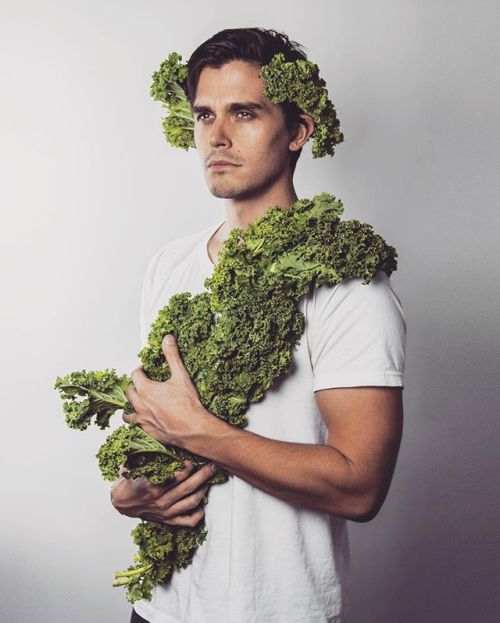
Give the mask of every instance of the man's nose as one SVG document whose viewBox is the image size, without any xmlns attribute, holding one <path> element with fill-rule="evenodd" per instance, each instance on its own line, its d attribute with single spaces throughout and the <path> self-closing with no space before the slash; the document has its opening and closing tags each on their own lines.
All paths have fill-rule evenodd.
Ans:
<svg viewBox="0 0 500 623">
<path fill-rule="evenodd" d="M 219 117 L 215 119 L 211 125 L 210 140 L 210 145 L 215 146 L 223 144 L 224 145 L 229 145 L 230 141 L 228 125 L 224 119 Z"/>
</svg>

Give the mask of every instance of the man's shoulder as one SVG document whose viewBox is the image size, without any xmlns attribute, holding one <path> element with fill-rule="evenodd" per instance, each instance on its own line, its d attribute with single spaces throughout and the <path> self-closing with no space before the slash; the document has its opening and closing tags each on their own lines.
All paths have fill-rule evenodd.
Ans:
<svg viewBox="0 0 500 623">
<path fill-rule="evenodd" d="M 382 323 L 400 320 L 405 324 L 403 305 L 396 289 L 390 277 L 383 271 L 377 271 L 368 284 L 363 283 L 362 278 L 358 277 L 346 279 L 335 285 L 325 285 L 311 289 L 308 295 L 303 302 L 305 315 L 309 317 L 310 323 L 322 325 L 325 321 L 329 323 L 334 316 L 336 323 L 347 325 L 352 324 L 361 319 L 366 323 L 370 318 L 377 323 Z"/>
<path fill-rule="evenodd" d="M 391 279 L 384 271 L 378 270 L 372 277 L 369 283 L 363 283 L 363 279 L 360 277 L 347 278 L 340 282 L 334 285 L 323 285 L 317 288 L 311 289 L 310 296 L 315 302 L 325 305 L 333 303 L 353 303 L 358 304 L 362 301 L 372 300 L 381 300 L 389 298 L 396 298 L 400 302 Z"/>
</svg>

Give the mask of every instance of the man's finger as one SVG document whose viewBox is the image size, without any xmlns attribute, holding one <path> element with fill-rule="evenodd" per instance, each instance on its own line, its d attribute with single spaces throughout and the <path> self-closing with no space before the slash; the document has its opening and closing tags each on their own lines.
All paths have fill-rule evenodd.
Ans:
<svg viewBox="0 0 500 623">
<path fill-rule="evenodd" d="M 166 334 L 162 341 L 162 349 L 169 367 L 172 375 L 185 374 L 186 371 L 179 352 L 175 336 L 171 334 Z"/>
<path fill-rule="evenodd" d="M 152 382 L 147 376 L 144 371 L 143 366 L 137 368 L 131 373 L 131 377 L 134 387 L 127 390 L 128 391 L 133 390 L 137 390 L 140 392 L 143 387 L 149 382 Z M 126 394 L 127 396 L 127 391 Z"/>
<path fill-rule="evenodd" d="M 198 469 L 194 474 L 190 475 L 189 479 L 189 483 L 190 491 L 196 489 L 214 475 L 215 471 L 213 471 L 212 467 L 213 463 L 210 463 Z M 185 492 L 182 493 L 185 495 Z"/>
<path fill-rule="evenodd" d="M 178 470 L 174 472 L 174 476 L 176 483 L 178 483 L 187 478 L 194 470 L 194 466 L 192 462 L 187 459 L 184 463 L 183 467 Z"/>
<path fill-rule="evenodd" d="M 137 411 L 141 405 L 141 401 L 137 391 L 134 385 L 130 385 L 125 392 L 125 395 L 130 403 L 134 409 L 135 410 Z"/>
<path fill-rule="evenodd" d="M 126 413 L 124 412 L 122 416 L 123 421 L 130 424 L 131 423 L 136 421 L 138 414 L 134 412 L 130 413 Z"/>
</svg>

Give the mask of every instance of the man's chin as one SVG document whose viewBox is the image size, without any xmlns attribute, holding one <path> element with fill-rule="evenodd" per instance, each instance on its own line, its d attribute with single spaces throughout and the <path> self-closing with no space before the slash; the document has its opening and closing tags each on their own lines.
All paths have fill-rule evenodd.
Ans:
<svg viewBox="0 0 500 623">
<path fill-rule="evenodd" d="M 233 187 L 227 187 L 216 185 L 210 185 L 209 189 L 212 195 L 219 198 L 231 199 L 238 198 L 241 193 L 241 189 Z"/>
</svg>

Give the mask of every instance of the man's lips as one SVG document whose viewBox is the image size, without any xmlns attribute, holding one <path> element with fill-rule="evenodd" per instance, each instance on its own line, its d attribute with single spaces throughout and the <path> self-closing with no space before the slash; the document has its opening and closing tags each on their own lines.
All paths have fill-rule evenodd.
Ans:
<svg viewBox="0 0 500 623">
<path fill-rule="evenodd" d="M 210 162 L 208 166 L 210 168 L 217 168 L 227 166 L 240 166 L 230 162 L 229 161 L 219 160 L 213 160 L 215 161 Z"/>
</svg>

